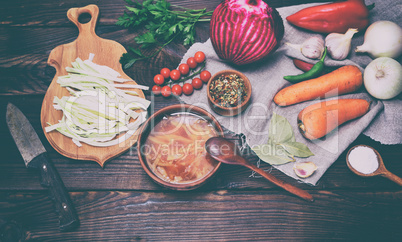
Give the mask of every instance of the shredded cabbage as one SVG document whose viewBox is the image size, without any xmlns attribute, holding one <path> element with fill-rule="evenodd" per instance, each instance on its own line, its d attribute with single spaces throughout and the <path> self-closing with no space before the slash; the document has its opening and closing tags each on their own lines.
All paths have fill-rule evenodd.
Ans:
<svg viewBox="0 0 402 242">
<path fill-rule="evenodd" d="M 80 147 L 82 146 L 81 142 L 98 147 L 103 147 L 115 145 L 120 143 L 131 137 L 146 119 L 147 113 L 146 111 L 151 102 L 143 98 L 139 97 L 137 92 L 130 90 L 120 89 L 124 88 L 148 90 L 148 87 L 140 85 L 121 84 L 131 80 L 121 78 L 118 72 L 109 67 L 97 64 L 92 62 L 94 55 L 91 53 L 88 60 L 82 61 L 79 57 L 72 63 L 72 67 L 66 67 L 67 75 L 59 77 L 57 81 L 60 85 L 68 90 L 71 96 L 63 96 L 62 98 L 54 97 L 54 109 L 63 111 L 63 116 L 59 123 L 47 126 L 44 131 L 50 132 L 55 130 L 72 139 L 73 143 Z M 114 83 L 119 81 L 119 85 Z"/>
</svg>

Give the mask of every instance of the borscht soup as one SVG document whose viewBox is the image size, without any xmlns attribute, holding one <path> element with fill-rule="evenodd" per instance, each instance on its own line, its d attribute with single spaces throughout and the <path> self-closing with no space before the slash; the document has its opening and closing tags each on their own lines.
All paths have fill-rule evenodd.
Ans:
<svg viewBox="0 0 402 242">
<path fill-rule="evenodd" d="M 170 183 L 180 184 L 191 183 L 200 179 L 212 172 L 218 163 L 206 154 L 205 143 L 209 138 L 218 136 L 218 132 L 210 122 L 198 115 L 191 113 L 184 112 L 166 115 L 158 122 L 150 132 L 142 148 L 142 152 L 149 168 L 154 174 L 163 180 Z"/>
</svg>

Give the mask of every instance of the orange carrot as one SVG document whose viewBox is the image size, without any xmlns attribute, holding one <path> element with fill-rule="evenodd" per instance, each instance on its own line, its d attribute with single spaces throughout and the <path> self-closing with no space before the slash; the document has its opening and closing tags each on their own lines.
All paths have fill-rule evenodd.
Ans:
<svg viewBox="0 0 402 242">
<path fill-rule="evenodd" d="M 336 99 L 334 100 L 326 101 L 314 104 L 307 107 L 300 112 L 298 116 L 298 127 L 302 135 L 306 138 L 312 140 L 321 138 L 333 130 L 340 125 L 350 120 L 363 116 L 368 111 L 370 104 L 368 101 L 361 99 Z"/>
<path fill-rule="evenodd" d="M 318 98 L 323 98 L 335 96 L 355 91 L 361 87 L 363 82 L 361 71 L 355 66 L 351 65 L 347 65 L 322 76 L 289 86 L 279 91 L 274 97 L 274 101 L 277 105 L 286 106 Z"/>
</svg>

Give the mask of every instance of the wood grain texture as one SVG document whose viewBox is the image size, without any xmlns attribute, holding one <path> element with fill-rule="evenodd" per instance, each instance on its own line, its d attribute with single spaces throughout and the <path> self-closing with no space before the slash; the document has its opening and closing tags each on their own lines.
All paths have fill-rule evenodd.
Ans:
<svg viewBox="0 0 402 242">
<path fill-rule="evenodd" d="M 95 32 L 99 37 L 117 41 L 125 47 L 134 46 L 134 37 L 138 35 L 137 31 L 124 29 L 115 25 L 115 21 L 124 12 L 124 1 L 107 0 L 101 1 L 80 0 L 62 1 L 47 0 L 39 1 L 16 0 L 3 2 L 0 6 L 0 138 L 0 241 L 82 241 L 201 240 L 205 241 L 228 240 L 284 240 L 325 241 L 329 239 L 356 241 L 402 241 L 402 233 L 400 229 L 402 224 L 401 187 L 382 177 L 364 178 L 354 175 L 345 164 L 345 151 L 328 170 L 315 187 L 299 183 L 266 164 L 261 164 L 264 169 L 278 177 L 312 193 L 316 201 L 310 204 L 283 191 L 261 178 L 253 177 L 250 171 L 242 167 L 225 165 L 221 167 L 216 177 L 203 187 L 191 192 L 175 192 L 164 189 L 156 184 L 148 177 L 139 164 L 135 146 L 109 162 L 102 168 L 94 162 L 66 158 L 55 151 L 45 137 L 41 127 L 40 114 L 43 97 L 57 71 L 46 63 L 52 48 L 75 41 L 79 33 L 77 27 L 67 19 L 66 13 L 68 9 L 94 3 L 100 7 L 100 17 Z M 52 203 L 39 183 L 39 171 L 27 169 L 10 135 L 5 122 L 5 112 L 8 101 L 14 103 L 28 118 L 41 139 L 70 194 L 79 214 L 81 226 L 77 231 L 65 233 L 58 232 L 58 219 Z M 153 76 L 163 67 L 176 68 L 187 47 L 174 43 L 168 46 L 156 57 L 144 62 L 137 62 L 133 68 L 126 70 L 126 74 L 140 84 L 151 85 Z M 402 145 L 385 146 L 362 135 L 351 145 L 366 144 L 377 149 L 383 157 L 386 167 L 397 175 L 402 176 Z M 190 8 L 206 8 L 212 11 L 221 0 L 196 1 L 167 0 L 171 3 Z M 179 101 L 157 97 L 151 100 L 155 105 L 150 108 L 149 113 Z M 197 24 L 197 41 L 202 42 L 208 39 L 209 23 Z M 285 0 L 270 0 L 269 5 L 276 7 L 319 1 Z M 152 97 L 146 92 L 148 100 Z"/>
<path fill-rule="evenodd" d="M 77 27 L 71 28 L 64 27 L 56 28 L 6 28 L 0 27 L 0 47 L 5 49 L 0 51 L 0 87 L 0 96 L 25 95 L 44 95 L 56 73 L 55 69 L 47 64 L 50 51 L 58 46 L 72 42 L 78 37 L 78 32 Z M 133 68 L 124 70 L 129 77 L 139 84 L 146 85 L 151 85 L 153 76 L 161 70 L 165 66 L 172 69 L 176 68 L 182 56 L 186 51 L 185 47 L 174 43 L 150 60 L 137 62 Z M 127 46 L 135 46 L 134 42 L 134 38 L 137 34 L 117 26 L 100 26 L 95 29 L 96 34 L 102 38 L 114 40 Z M 207 38 L 207 24 L 197 26 L 197 30 L 200 35 L 196 41 L 205 41 Z"/>
<path fill-rule="evenodd" d="M 81 7 L 94 2 L 88 0 L 82 1 L 64 1 L 57 4 L 50 0 L 33 2 L 19 1 L 7 1 L 0 6 L 0 53 L 4 53 L 0 57 L 0 95 L 20 95 L 41 94 L 45 93 L 55 73 L 53 68 L 48 66 L 46 62 L 51 50 L 59 45 L 69 43 L 76 39 L 78 32 L 76 26 L 67 19 L 66 14 L 67 10 L 73 7 Z M 100 18 L 95 32 L 102 38 L 115 40 L 126 47 L 135 46 L 134 39 L 139 33 L 133 29 L 128 30 L 115 25 L 116 20 L 124 11 L 125 1 L 106 0 L 97 2 L 100 9 Z M 188 48 L 176 43 L 172 43 L 168 46 L 157 56 L 148 61 L 142 61 L 135 64 L 134 68 L 126 69 L 126 74 L 140 84 L 149 83 L 154 75 L 163 67 L 176 68 L 182 56 Z M 188 1 L 173 0 L 169 2 L 174 5 L 196 9 L 205 8 L 212 10 L 219 4 L 221 0 L 201 1 L 192 0 Z M 206 41 L 209 36 L 209 23 L 201 23 L 196 25 L 197 35 L 195 41 L 200 42 Z M 275 7 L 279 7 L 310 2 L 320 2 L 319 0 L 313 1 L 289 0 L 285 1 L 275 0 L 268 3 Z"/>
<path fill-rule="evenodd" d="M 46 132 L 45 129 L 49 124 L 56 124 L 63 118 L 63 112 L 54 109 L 53 104 L 54 97 L 62 98 L 64 96 L 71 96 L 66 88 L 61 87 L 57 82 L 58 77 L 67 75 L 66 67 L 71 66 L 71 63 L 77 58 L 84 60 L 88 58 L 91 52 L 95 55 L 93 62 L 100 65 L 105 65 L 115 70 L 121 74 L 121 78 L 130 79 L 124 72 L 119 62 L 121 55 L 126 52 L 125 48 L 117 42 L 110 40 L 100 38 L 95 33 L 95 28 L 99 10 L 96 5 L 89 5 L 85 7 L 69 9 L 67 13 L 68 18 L 78 27 L 79 33 L 77 39 L 70 43 L 59 46 L 52 50 L 48 59 L 48 64 L 56 68 L 56 74 L 47 91 L 42 104 L 41 117 L 42 127 L 46 137 L 54 149 L 63 155 L 70 158 L 80 160 L 93 160 L 103 167 L 105 162 L 117 156 L 127 150 L 136 142 L 137 134 L 132 135 L 124 141 L 109 147 L 95 147 L 84 143 L 79 147 L 73 143 L 71 139 L 56 131 Z M 80 23 L 78 18 L 82 13 L 87 13 L 91 15 L 91 19 L 87 24 Z M 132 89 L 139 94 L 139 97 L 144 98 L 143 92 L 138 89 Z M 125 82 L 136 85 L 136 81 Z"/>
<path fill-rule="evenodd" d="M 7 26 L 29 27 L 38 26 L 71 26 L 67 18 L 63 17 L 66 11 L 71 8 L 84 6 L 90 4 L 96 3 L 101 10 L 101 16 L 99 24 L 104 25 L 114 25 L 118 17 L 121 16 L 125 9 L 124 6 L 126 5 L 124 1 L 106 0 L 99 1 L 83 0 L 60 1 L 57 5 L 51 0 L 45 0 L 40 2 L 20 1 L 5 1 L 0 8 L 0 25 Z M 173 5 L 195 9 L 200 9 L 205 8 L 209 11 L 214 10 L 221 0 L 214 0 L 202 1 L 190 0 L 186 1 L 178 0 L 169 0 L 167 1 Z M 273 7 L 280 7 L 298 4 L 316 2 L 329 2 L 324 0 L 267 0 L 268 4 Z M 32 8 L 39 9 L 33 13 Z"/>
<path fill-rule="evenodd" d="M 0 193 L 0 215 L 6 222 L 17 224 L 22 232 L 20 236 L 25 240 L 44 241 L 116 241 L 147 240 L 166 241 L 189 240 L 215 241 L 220 240 L 309 240 L 325 241 L 329 239 L 384 241 L 396 241 L 402 238 L 400 227 L 402 220 L 402 193 L 377 192 L 363 193 L 358 191 L 346 192 L 319 191 L 313 194 L 317 199 L 314 203 L 301 202 L 298 198 L 273 191 L 251 191 L 247 192 L 218 190 L 214 192 L 157 193 L 147 192 L 70 192 L 81 221 L 81 227 L 75 232 L 59 233 L 57 226 L 57 217 L 53 210 L 53 205 L 43 193 Z M 386 208 L 383 204 L 390 204 Z"/>
</svg>

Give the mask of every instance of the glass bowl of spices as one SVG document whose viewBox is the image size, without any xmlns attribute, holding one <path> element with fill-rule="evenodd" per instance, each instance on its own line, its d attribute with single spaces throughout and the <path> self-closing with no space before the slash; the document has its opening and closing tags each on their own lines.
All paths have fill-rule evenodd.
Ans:
<svg viewBox="0 0 402 242">
<path fill-rule="evenodd" d="M 251 95 L 252 89 L 251 84 L 248 78 L 242 73 L 238 71 L 232 70 L 225 70 L 218 72 L 213 76 L 212 76 L 207 85 L 207 90 L 208 100 L 209 104 L 214 111 L 219 114 L 225 116 L 235 116 L 245 110 L 250 103 L 251 99 Z"/>
</svg>

